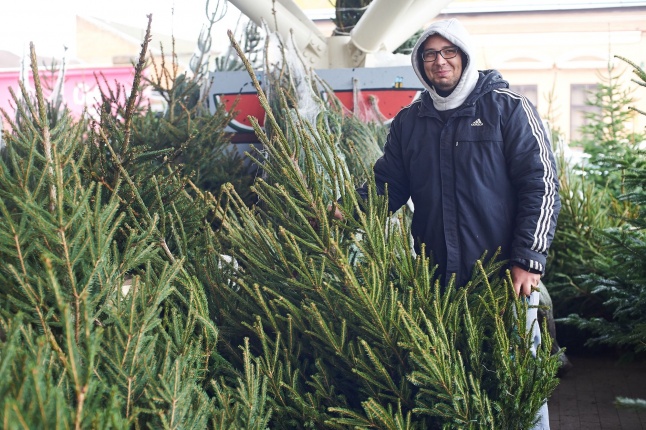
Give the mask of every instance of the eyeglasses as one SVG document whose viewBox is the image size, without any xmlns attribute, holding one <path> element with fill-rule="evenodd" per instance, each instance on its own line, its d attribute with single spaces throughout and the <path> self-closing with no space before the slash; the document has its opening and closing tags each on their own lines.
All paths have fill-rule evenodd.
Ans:
<svg viewBox="0 0 646 430">
<path fill-rule="evenodd" d="M 434 50 L 427 50 L 422 52 L 422 60 L 425 62 L 432 62 L 436 60 L 438 52 L 444 59 L 450 59 L 456 57 L 459 51 L 459 48 L 454 46 L 455 47 L 444 48 L 438 51 Z"/>
</svg>

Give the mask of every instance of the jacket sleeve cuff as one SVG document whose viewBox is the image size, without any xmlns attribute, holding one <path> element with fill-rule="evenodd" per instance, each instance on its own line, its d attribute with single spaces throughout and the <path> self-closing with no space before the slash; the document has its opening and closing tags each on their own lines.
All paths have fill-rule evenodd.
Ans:
<svg viewBox="0 0 646 430">
<path fill-rule="evenodd" d="M 543 265 L 539 262 L 532 260 L 518 258 L 510 261 L 511 266 L 516 266 L 528 272 L 543 275 L 545 269 Z"/>
</svg>

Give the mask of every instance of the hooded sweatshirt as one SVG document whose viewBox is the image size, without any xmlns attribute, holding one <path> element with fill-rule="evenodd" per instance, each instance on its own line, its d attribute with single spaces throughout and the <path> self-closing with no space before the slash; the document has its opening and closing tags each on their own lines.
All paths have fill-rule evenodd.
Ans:
<svg viewBox="0 0 646 430">
<path fill-rule="evenodd" d="M 458 20 L 454 19 L 449 19 L 436 22 L 430 25 L 420 37 L 413 49 L 411 59 L 414 70 L 421 82 L 428 91 L 431 98 L 436 109 L 441 111 L 454 109 L 462 105 L 468 96 L 474 89 L 478 80 L 478 72 L 471 59 L 475 56 L 473 45 L 470 39 L 470 35 Z M 462 76 L 456 88 L 446 98 L 439 95 L 428 80 L 426 75 L 421 57 L 421 50 L 424 43 L 428 38 L 435 34 L 440 35 L 458 47 L 466 55 L 466 62 L 464 62 Z"/>
<path fill-rule="evenodd" d="M 548 249 L 553 237 L 560 206 L 555 162 L 549 139 L 536 110 L 526 98 L 509 90 L 507 82 L 495 70 L 477 71 L 473 63 L 474 55 L 468 33 L 456 19 L 435 22 L 421 36 L 412 53 L 412 65 L 426 89 L 416 101 L 401 110 L 392 121 L 383 155 L 374 165 L 375 181 L 380 194 L 388 193 L 389 209 L 394 212 L 412 198 L 414 209 L 411 231 L 417 252 L 424 251 L 438 267 L 445 284 L 451 276 L 456 275 L 456 285 L 463 285 L 470 279 L 475 264 L 486 251 L 489 258 L 500 250 L 498 259 L 510 261 L 538 272 L 544 271 Z M 466 66 L 456 88 L 446 97 L 440 96 L 426 78 L 420 56 L 421 46 L 428 37 L 437 33 L 458 46 L 466 56 Z M 357 191 L 365 197 L 366 192 L 364 188 Z"/>
</svg>

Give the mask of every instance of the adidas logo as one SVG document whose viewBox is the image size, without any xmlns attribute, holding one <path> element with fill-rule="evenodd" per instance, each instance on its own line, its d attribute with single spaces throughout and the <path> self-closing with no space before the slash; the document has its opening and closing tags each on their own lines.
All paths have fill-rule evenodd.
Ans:
<svg viewBox="0 0 646 430">
<path fill-rule="evenodd" d="M 480 118 L 477 119 L 475 121 L 471 123 L 471 126 L 482 126 L 484 125 L 482 121 L 481 121 Z"/>
</svg>

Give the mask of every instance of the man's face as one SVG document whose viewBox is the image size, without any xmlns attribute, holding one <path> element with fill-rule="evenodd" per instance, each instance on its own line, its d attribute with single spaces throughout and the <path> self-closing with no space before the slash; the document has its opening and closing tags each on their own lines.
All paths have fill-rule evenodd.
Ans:
<svg viewBox="0 0 646 430">
<path fill-rule="evenodd" d="M 437 53 L 435 61 L 429 62 L 423 62 L 425 73 L 431 83 L 437 90 L 446 91 L 450 91 L 456 87 L 460 79 L 463 69 L 462 56 L 458 50 L 458 55 L 447 60 L 439 53 Z M 429 50 L 439 51 L 445 48 L 451 48 L 456 46 L 438 34 L 434 34 L 427 39 L 422 46 L 423 52 Z"/>
</svg>

